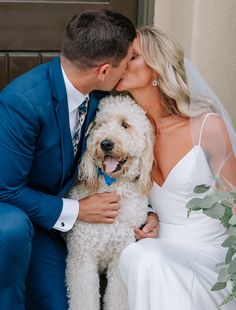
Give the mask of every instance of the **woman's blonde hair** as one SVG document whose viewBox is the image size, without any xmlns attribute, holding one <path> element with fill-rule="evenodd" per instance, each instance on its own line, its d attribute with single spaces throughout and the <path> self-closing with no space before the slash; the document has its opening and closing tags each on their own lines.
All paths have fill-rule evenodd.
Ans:
<svg viewBox="0 0 236 310">
<path fill-rule="evenodd" d="M 157 74 L 158 85 L 162 99 L 165 111 L 170 114 L 174 115 L 189 116 L 197 116 L 204 112 L 211 110 L 211 104 L 199 97 L 194 98 L 198 107 L 192 107 L 190 112 L 190 90 L 187 83 L 187 78 L 184 66 L 184 53 L 182 48 L 172 39 L 155 27 L 150 26 L 146 26 L 136 30 L 140 39 L 140 46 L 142 55 L 147 65 L 154 70 Z M 191 101 L 193 99 L 191 93 Z M 194 112 L 192 108 L 194 108 Z"/>
</svg>

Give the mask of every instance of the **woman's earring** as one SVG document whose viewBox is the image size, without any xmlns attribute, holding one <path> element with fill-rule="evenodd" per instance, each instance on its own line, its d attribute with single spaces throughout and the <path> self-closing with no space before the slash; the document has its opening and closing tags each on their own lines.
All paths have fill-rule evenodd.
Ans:
<svg viewBox="0 0 236 310">
<path fill-rule="evenodd" d="M 152 82 L 152 84 L 155 88 L 158 84 L 158 82 L 155 78 Z"/>
</svg>

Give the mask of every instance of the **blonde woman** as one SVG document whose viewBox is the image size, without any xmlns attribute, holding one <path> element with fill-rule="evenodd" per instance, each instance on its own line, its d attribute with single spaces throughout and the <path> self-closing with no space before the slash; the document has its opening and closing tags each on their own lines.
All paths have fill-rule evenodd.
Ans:
<svg viewBox="0 0 236 310">
<path fill-rule="evenodd" d="M 221 104 L 195 69 L 184 58 L 181 48 L 160 31 L 152 27 L 148 27 L 139 30 L 137 39 L 135 40 L 133 56 L 128 65 L 125 75 L 115 88 L 119 91 L 128 91 L 132 96 L 146 111 L 148 116 L 154 127 L 156 135 L 154 155 L 155 159 L 153 167 L 153 185 L 150 195 L 150 203 L 159 216 L 159 235 L 157 239 L 145 238 L 145 233 L 138 229 L 135 230 L 137 239 L 143 239 L 127 247 L 122 254 L 120 262 L 120 269 L 122 277 L 128 289 L 130 310 L 195 310 L 236 309 L 236 302 L 231 302 L 220 309 L 219 305 L 228 293 L 227 289 L 215 292 L 210 291 L 217 278 L 216 264 L 224 260 L 225 252 L 221 245 L 222 241 L 226 238 L 226 232 L 219 222 L 204 215 L 201 211 L 192 213 L 188 219 L 186 206 L 187 202 L 194 197 L 193 188 L 199 184 L 208 184 L 214 186 L 213 175 L 217 175 L 226 179 L 229 184 L 236 184 L 236 169 L 235 150 L 236 142 L 234 130 Z"/>
</svg>

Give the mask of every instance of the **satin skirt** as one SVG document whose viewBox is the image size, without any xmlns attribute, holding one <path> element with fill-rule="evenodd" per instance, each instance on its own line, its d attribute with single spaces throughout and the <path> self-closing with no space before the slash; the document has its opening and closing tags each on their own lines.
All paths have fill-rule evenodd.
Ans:
<svg viewBox="0 0 236 310">
<path fill-rule="evenodd" d="M 144 239 L 128 246 L 122 253 L 119 266 L 121 275 L 124 282 L 128 289 L 129 309 L 132 310 L 217 310 L 236 310 L 236 300 L 220 307 L 221 302 L 229 293 L 228 289 L 212 292 L 211 287 L 215 284 L 217 277 L 216 264 L 224 261 L 225 252 L 222 251 L 222 247 L 212 246 L 208 244 L 198 243 L 177 242 L 173 239 L 158 238 L 156 239 Z"/>
</svg>

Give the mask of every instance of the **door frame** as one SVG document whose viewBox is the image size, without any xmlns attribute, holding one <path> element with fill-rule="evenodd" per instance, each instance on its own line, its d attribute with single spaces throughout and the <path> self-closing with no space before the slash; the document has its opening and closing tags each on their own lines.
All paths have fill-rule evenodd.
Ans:
<svg viewBox="0 0 236 310">
<path fill-rule="evenodd" d="M 138 8 L 137 25 L 140 26 L 149 25 L 153 25 L 154 23 L 154 16 L 155 0 L 138 0 Z"/>
</svg>

